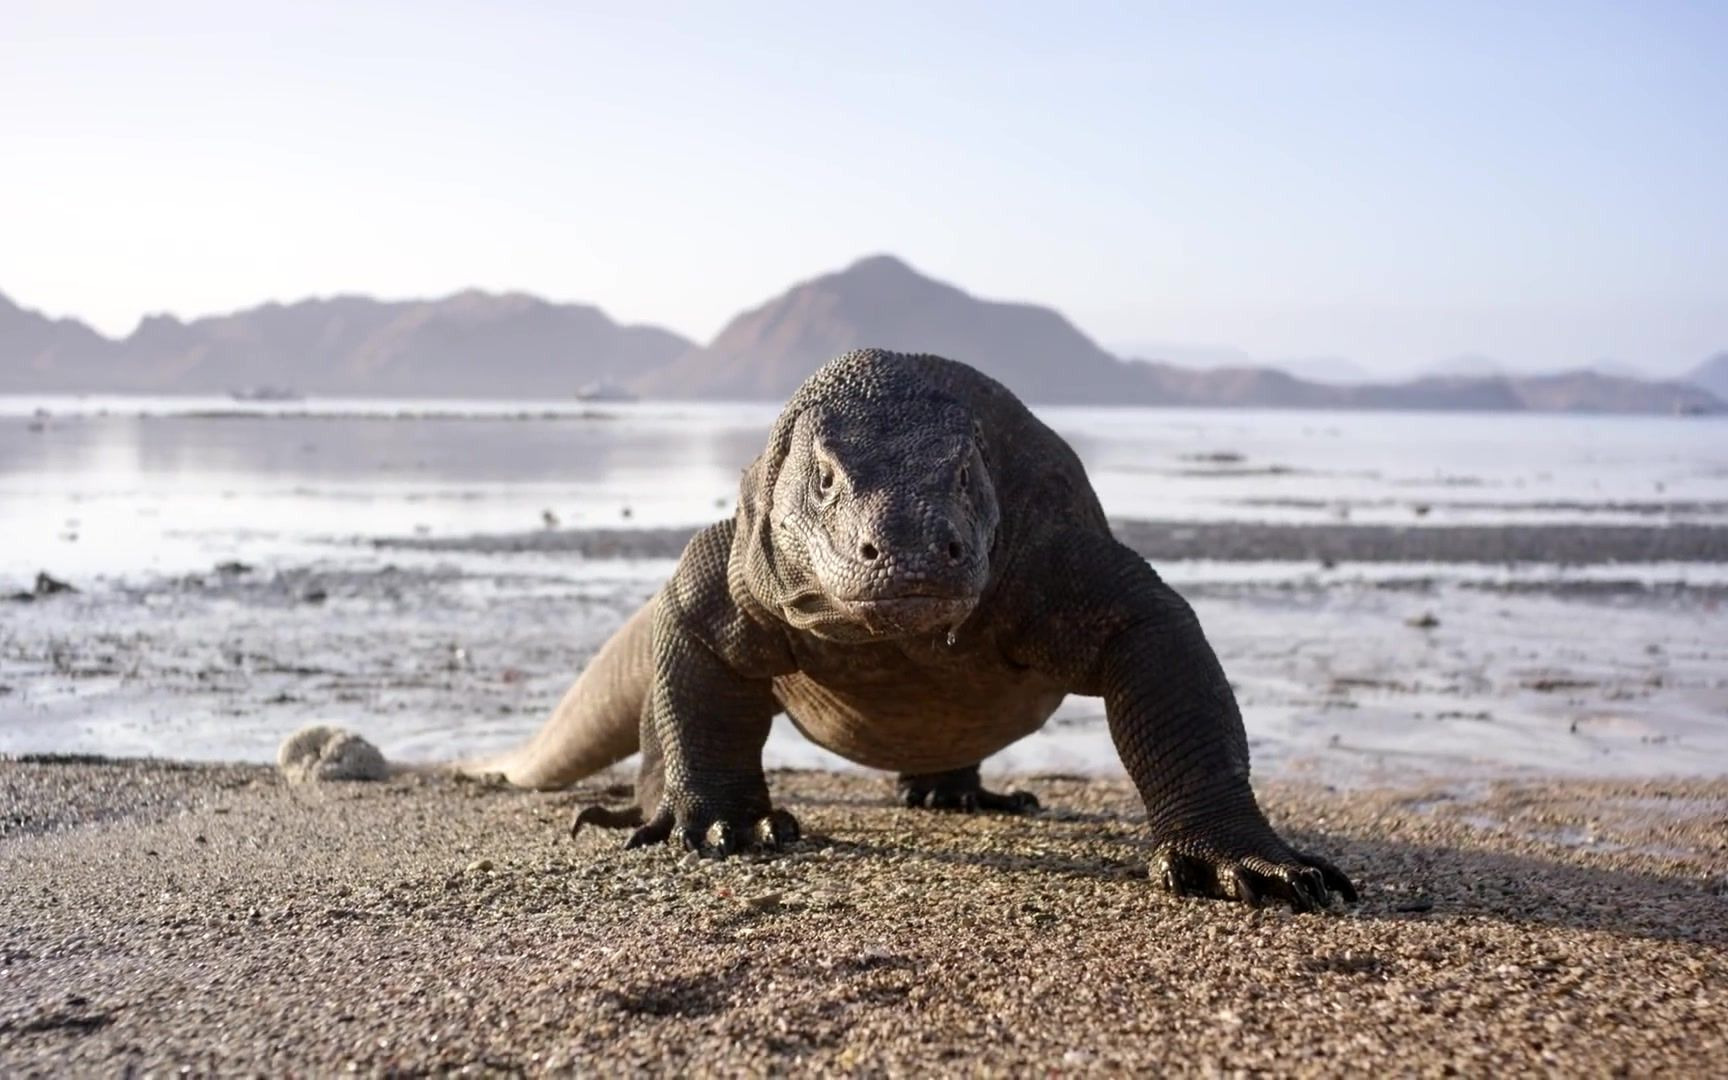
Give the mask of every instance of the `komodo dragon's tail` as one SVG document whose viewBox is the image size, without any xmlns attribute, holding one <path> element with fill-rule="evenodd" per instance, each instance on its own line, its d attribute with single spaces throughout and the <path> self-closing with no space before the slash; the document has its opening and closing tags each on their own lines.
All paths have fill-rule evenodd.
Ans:
<svg viewBox="0 0 1728 1080">
<path fill-rule="evenodd" d="M 560 789 L 621 760 L 639 749 L 641 711 L 650 685 L 652 668 L 651 640 L 654 600 L 648 601 L 607 641 L 562 699 L 547 722 L 525 743 L 497 757 L 460 763 L 457 771 L 475 777 L 501 774 L 512 785 L 539 790 Z"/>
</svg>

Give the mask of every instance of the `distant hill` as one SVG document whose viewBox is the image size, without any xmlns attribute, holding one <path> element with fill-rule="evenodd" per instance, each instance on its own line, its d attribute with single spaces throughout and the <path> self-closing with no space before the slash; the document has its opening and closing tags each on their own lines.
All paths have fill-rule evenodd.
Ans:
<svg viewBox="0 0 1728 1080">
<path fill-rule="evenodd" d="M 1120 357 L 1183 367 L 1210 370 L 1225 368 L 1238 369 L 1262 369 L 1270 367 L 1309 381 L 1348 384 L 1365 382 L 1372 378 L 1371 373 L 1361 365 L 1345 357 L 1337 356 L 1292 357 L 1262 365 L 1243 349 L 1225 346 L 1197 346 L 1178 343 L 1131 342 L 1115 346 L 1113 351 Z"/>
<path fill-rule="evenodd" d="M 638 379 L 632 388 L 649 397 L 781 400 L 824 361 L 849 349 L 869 346 L 935 353 L 974 364 L 1028 400 L 1042 403 L 1635 412 L 1719 411 L 1723 403 L 1691 386 L 1616 378 L 1588 372 L 1536 377 L 1437 375 L 1396 383 L 1342 385 L 1303 379 L 1277 368 L 1238 364 L 1200 369 L 1152 358 L 1121 361 L 1097 345 L 1058 312 L 1036 305 L 985 300 L 923 275 L 899 259 L 882 254 L 800 284 L 733 319 L 712 343 Z M 1494 362 L 1466 357 L 1453 362 L 1462 367 L 1487 367 Z M 1210 358 L 1228 361 L 1238 354 L 1221 349 L 1207 351 Z"/>
<path fill-rule="evenodd" d="M 1255 367 L 1256 359 L 1243 349 L 1230 346 L 1193 345 L 1176 342 L 1131 341 L 1111 344 L 1110 349 L 1115 355 L 1128 360 L 1145 360 L 1187 367 L 1207 369 L 1226 367 Z"/>
<path fill-rule="evenodd" d="M 551 303 L 531 296 L 468 291 L 438 300 L 389 302 L 351 295 L 264 306 L 184 323 L 171 316 L 149 316 L 126 339 L 109 340 L 76 320 L 50 320 L 0 298 L 0 391 L 215 393 L 266 385 L 326 396 L 569 396 L 585 383 L 630 381 L 691 349 L 691 342 L 661 328 L 620 326 L 591 305 Z"/>
<path fill-rule="evenodd" d="M 1543 375 L 1518 377 L 1509 381 L 1526 409 L 1553 412 L 1652 413 L 1696 413 L 1724 411 L 1723 402 L 1707 392 L 1681 381 L 1650 380 L 1605 374 L 1595 370 L 1582 369 Z"/>
<path fill-rule="evenodd" d="M 1685 381 L 1702 388 L 1728 401 L 1728 350 L 1716 354 L 1701 363 L 1684 377 Z"/>
<path fill-rule="evenodd" d="M 868 346 L 915 352 L 930 352 L 966 362 L 995 377 L 1027 399 L 1046 402 L 1101 402 L 1136 394 L 1140 381 L 1130 368 L 1098 346 L 1055 310 L 1028 304 L 979 300 L 953 286 L 924 277 L 899 259 L 884 255 L 866 258 L 841 271 L 798 284 L 784 294 L 734 318 L 710 344 L 641 379 L 635 386 L 645 396 L 723 399 L 783 399 L 825 361 L 848 350 Z"/>
<path fill-rule="evenodd" d="M 150 317 L 125 339 L 108 339 L 76 320 L 52 320 L 0 298 L 0 392 L 106 392 L 217 393 L 269 385 L 322 396 L 568 397 L 587 384 L 604 384 L 659 398 L 781 400 L 824 361 L 849 349 L 868 346 L 937 353 L 974 364 L 1029 400 L 1042 403 L 1684 413 L 1724 411 L 1728 406 L 1701 385 L 1643 380 L 1583 370 L 1538 376 L 1513 376 L 1479 357 L 1449 363 L 1466 370 L 1391 383 L 1325 383 L 1250 362 L 1196 369 L 1156 357 L 1123 361 L 1105 350 L 1053 309 L 1030 304 L 984 300 L 921 274 L 897 258 L 881 254 L 808 281 L 734 318 L 710 344 L 701 347 L 660 328 L 618 325 L 591 305 L 551 303 L 531 296 L 470 291 L 437 300 L 387 302 L 354 295 L 276 304 L 185 322 L 169 316 Z M 1722 382 L 1728 361 L 1718 356 L 1693 375 Z M 1216 349 L 1211 358 L 1230 362 L 1236 354 Z"/>
<path fill-rule="evenodd" d="M 1314 381 L 1347 384 L 1355 384 L 1369 381 L 1373 377 L 1371 372 L 1360 364 L 1348 358 L 1339 356 L 1314 356 L 1280 360 L 1273 365 L 1301 378 Z"/>
<path fill-rule="evenodd" d="M 0 392 L 69 389 L 119 375 L 106 369 L 112 343 L 84 323 L 69 319 L 53 319 L 20 307 L 0 294 Z"/>
</svg>

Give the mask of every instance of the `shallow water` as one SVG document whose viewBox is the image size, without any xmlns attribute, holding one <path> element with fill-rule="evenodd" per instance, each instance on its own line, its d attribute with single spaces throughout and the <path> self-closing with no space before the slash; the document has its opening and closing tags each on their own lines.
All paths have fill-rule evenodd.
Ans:
<svg viewBox="0 0 1728 1080">
<path fill-rule="evenodd" d="M 0 593 L 28 587 L 39 569 L 73 581 L 83 593 L 34 605 L 0 605 L 0 752 L 54 750 L 259 760 L 300 723 L 334 722 L 362 730 L 398 759 L 437 760 L 506 746 L 536 727 L 582 661 L 669 570 L 671 563 L 467 548 L 377 551 L 371 539 L 518 533 L 543 527 L 624 528 L 699 524 L 730 514 L 741 468 L 757 453 L 776 409 L 763 405 L 374 402 L 243 404 L 214 399 L 0 399 Z M 1728 650 L 1716 604 L 1728 584 L 1728 561 L 1596 565 L 1177 560 L 1158 569 L 1194 601 L 1239 690 L 1259 773 L 1306 772 L 1341 781 L 1411 773 L 1521 771 L 1624 775 L 1728 772 Z M 1077 448 L 1113 517 L 1188 521 L 1434 524 L 1728 523 L 1728 423 L 1707 419 L 1063 408 L 1042 415 Z M 1099 701 L 1073 698 L 1048 728 L 991 762 L 992 769 L 1106 771 L 1116 768 Z M 772 762 L 835 764 L 782 724 L 769 744 Z M 211 567 L 237 559 L 258 570 L 222 583 Z M 308 581 L 329 592 L 329 601 L 303 602 Z M 1411 625 L 1427 612 L 1441 613 L 1438 629 Z"/>
<path fill-rule="evenodd" d="M 122 574 L 189 571 L 220 557 L 304 556 L 331 540 L 523 530 L 540 526 L 548 512 L 563 526 L 693 525 L 725 517 L 734 503 L 740 471 L 759 450 L 776 409 L 769 405 L 579 404 L 383 401 L 236 403 L 220 399 L 12 398 L 0 401 L 0 586 L 49 568 L 59 574 Z M 1617 523 L 1728 522 L 1728 423 L 1710 419 L 1454 414 L 1051 408 L 1041 414 L 1078 450 L 1107 509 L 1116 518 L 1434 524 L 1525 522 Z"/>
</svg>

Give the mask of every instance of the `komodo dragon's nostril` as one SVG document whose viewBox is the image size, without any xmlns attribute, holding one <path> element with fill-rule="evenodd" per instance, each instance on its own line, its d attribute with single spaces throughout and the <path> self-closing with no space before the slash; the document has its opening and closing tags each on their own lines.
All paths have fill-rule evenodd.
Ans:
<svg viewBox="0 0 1728 1080">
<path fill-rule="evenodd" d="M 878 547 L 868 541 L 863 541 L 859 547 L 859 556 L 866 561 L 873 561 L 877 559 L 879 555 Z"/>
</svg>

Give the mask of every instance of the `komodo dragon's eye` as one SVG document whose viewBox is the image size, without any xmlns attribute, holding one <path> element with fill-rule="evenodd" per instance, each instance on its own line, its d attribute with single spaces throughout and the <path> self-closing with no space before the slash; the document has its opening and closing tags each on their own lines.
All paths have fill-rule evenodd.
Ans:
<svg viewBox="0 0 1728 1080">
<path fill-rule="evenodd" d="M 970 472 L 969 465 L 965 465 L 959 472 L 958 481 L 959 490 L 964 491 L 968 490 L 970 482 Z"/>
<path fill-rule="evenodd" d="M 818 484 L 821 491 L 828 492 L 833 489 L 835 482 L 835 474 L 832 467 L 824 465 L 818 470 Z"/>
</svg>

